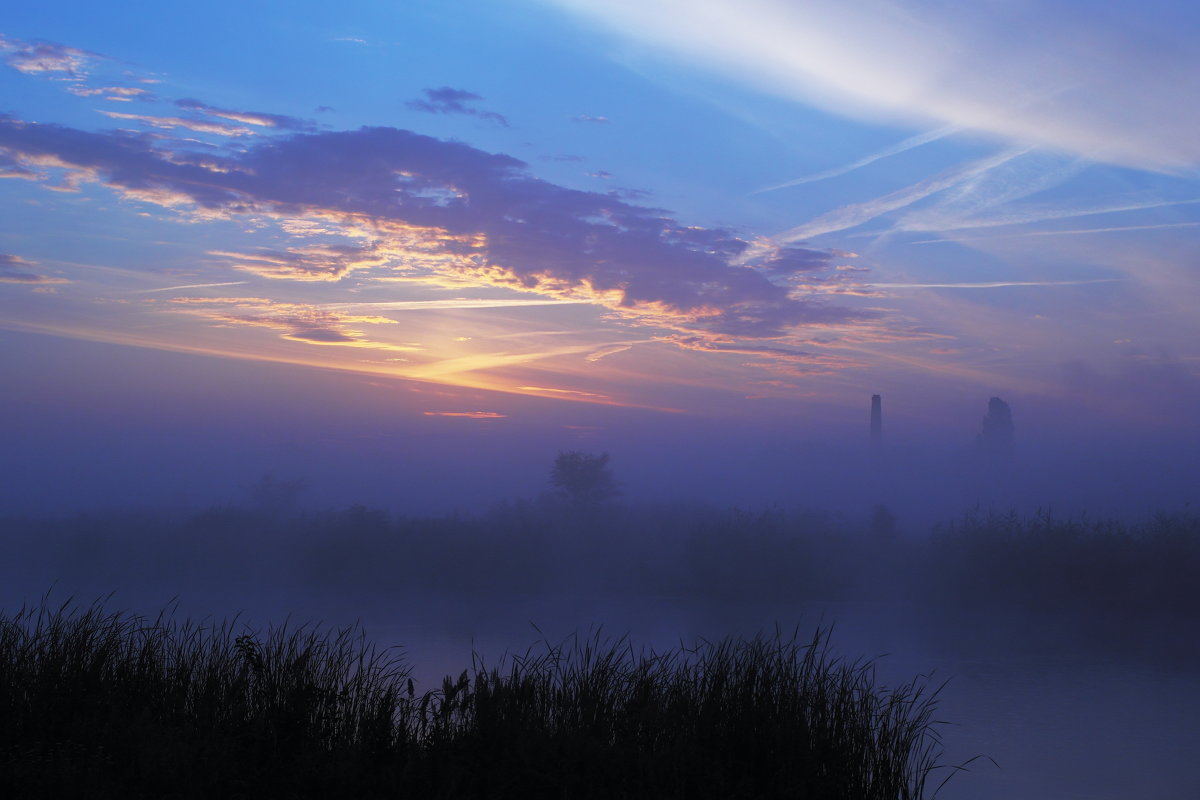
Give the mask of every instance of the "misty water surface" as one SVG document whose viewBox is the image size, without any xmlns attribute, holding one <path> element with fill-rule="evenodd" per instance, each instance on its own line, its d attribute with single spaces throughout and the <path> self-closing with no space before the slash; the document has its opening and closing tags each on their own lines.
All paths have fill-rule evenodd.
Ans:
<svg viewBox="0 0 1200 800">
<path fill-rule="evenodd" d="M 628 638 L 635 647 L 669 648 L 703 639 L 785 630 L 807 638 L 819 627 L 832 627 L 833 650 L 848 659 L 875 659 L 879 684 L 896 685 L 925 674 L 930 691 L 941 686 L 939 717 L 948 765 L 976 758 L 939 796 L 952 799 L 1175 798 L 1195 795 L 1200 783 L 1185 764 L 1200 745 L 1200 671 L 1195 666 L 1196 602 L 1172 590 L 1195 578 L 1198 526 L 1192 516 L 1164 517 L 1135 531 L 1055 520 L 980 516 L 930 535 L 877 530 L 870 520 L 810 511 L 734 511 L 688 506 L 580 512 L 553 505 L 530 503 L 501 507 L 487 515 L 407 519 L 363 507 L 319 513 L 221 508 L 185 513 L 114 512 L 52 521 L 5 520 L 9 556 L 2 569 L 4 608 L 37 601 L 48 591 L 50 604 L 112 595 L 107 605 L 152 614 L 173 603 L 179 615 L 218 620 L 238 614 L 248 630 L 318 621 L 335 626 L 360 623 L 372 642 L 400 647 L 420 686 L 428 688 L 480 658 L 487 664 L 576 635 Z"/>
</svg>

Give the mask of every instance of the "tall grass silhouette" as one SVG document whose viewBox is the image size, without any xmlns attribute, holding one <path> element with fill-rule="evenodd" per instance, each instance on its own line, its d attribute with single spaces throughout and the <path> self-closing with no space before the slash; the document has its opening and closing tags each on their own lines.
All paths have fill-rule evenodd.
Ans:
<svg viewBox="0 0 1200 800">
<path fill-rule="evenodd" d="M 893 688 L 877 686 L 871 662 L 841 660 L 831 655 L 827 630 L 805 640 L 781 634 L 719 641 L 664 652 L 638 651 L 625 639 L 579 638 L 542 646 L 489 667 L 477 656 L 469 669 L 420 694 L 396 651 L 375 649 L 356 629 L 329 631 L 307 626 L 238 633 L 237 623 L 206 624 L 106 611 L 103 605 L 44 604 L 0 617 L 0 790 L 12 797 L 115 797 L 716 798 L 826 798 L 907 800 L 926 797 L 941 752 L 934 712 L 937 694 L 921 679 Z"/>
<path fill-rule="evenodd" d="M 374 649 L 350 630 L 323 632 L 308 628 L 277 628 L 261 638 L 248 634 L 236 637 L 234 623 L 207 625 L 173 621 L 166 613 L 154 620 L 105 610 L 100 604 L 82 608 L 69 603 L 53 609 L 43 605 L 0 616 L 0 783 L 21 796 L 79 796 L 85 786 L 87 797 L 238 797 L 250 789 L 272 796 L 356 789 L 372 760 L 384 757 L 396 746 L 397 681 L 405 674 L 398 661 Z"/>
</svg>

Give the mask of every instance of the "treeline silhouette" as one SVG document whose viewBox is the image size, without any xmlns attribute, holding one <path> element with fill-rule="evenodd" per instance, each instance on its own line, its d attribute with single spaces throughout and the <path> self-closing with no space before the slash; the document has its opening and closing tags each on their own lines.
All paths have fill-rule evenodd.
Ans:
<svg viewBox="0 0 1200 800">
<path fill-rule="evenodd" d="M 926 534 L 877 525 L 873 515 L 857 520 L 817 511 L 714 509 L 691 505 L 649 507 L 615 506 L 583 510 L 570 504 L 522 501 L 505 504 L 486 514 L 415 518 L 359 506 L 337 511 L 285 514 L 253 509 L 219 508 L 187 513 L 101 513 L 62 519 L 2 519 L 0 526 L 10 553 L 20 554 L 9 581 L 36 575 L 98 592 L 150 585 L 164 598 L 219 586 L 260 586 L 280 597 L 333 598 L 344 608 L 376 606 L 451 608 L 478 628 L 519 603 L 547 606 L 578 599 L 577 608 L 605 609 L 619 603 L 719 614 L 745 609 L 745 618 L 776 620 L 806 604 L 867 602 L 909 609 L 942 635 L 968 629 L 1107 649 L 1136 657 L 1189 660 L 1200 654 L 1200 641 L 1177 633 L 1200 625 L 1200 517 L 1192 513 L 1160 514 L 1139 522 L 973 511 Z"/>
<path fill-rule="evenodd" d="M 1065 636 L 1068 644 L 1081 642 L 1126 653 L 1133 652 L 1193 665 L 1200 654 L 1200 640 L 1190 633 L 1200 626 L 1200 516 L 1192 513 L 1157 514 L 1137 523 L 1085 518 L 1057 518 L 1048 509 L 1031 516 L 975 511 L 950 524 L 939 526 L 922 549 L 926 590 L 920 596 L 927 606 L 985 625 L 995 622 L 1001 612 L 1034 635 Z"/>
</svg>

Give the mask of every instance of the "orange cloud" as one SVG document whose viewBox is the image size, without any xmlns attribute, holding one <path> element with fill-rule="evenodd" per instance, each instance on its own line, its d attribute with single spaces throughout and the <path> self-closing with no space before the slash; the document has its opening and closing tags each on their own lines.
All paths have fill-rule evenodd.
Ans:
<svg viewBox="0 0 1200 800">
<path fill-rule="evenodd" d="M 475 419 L 498 419 L 505 418 L 508 416 L 497 412 L 477 411 L 454 412 L 450 411 L 423 411 L 424 415 L 429 416 L 455 417 Z"/>
</svg>

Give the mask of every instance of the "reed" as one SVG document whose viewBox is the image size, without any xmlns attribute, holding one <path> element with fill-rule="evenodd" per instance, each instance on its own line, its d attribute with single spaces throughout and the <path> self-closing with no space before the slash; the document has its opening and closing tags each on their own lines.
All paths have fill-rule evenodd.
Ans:
<svg viewBox="0 0 1200 800">
<path fill-rule="evenodd" d="M 281 627 L 258 634 L 228 623 L 176 622 L 168 611 L 155 619 L 71 604 L 43 606 L 0 615 L 0 786 L 6 796 L 170 797 L 663 798 L 826 798 L 907 800 L 926 797 L 941 749 L 933 714 L 937 696 L 922 679 L 893 688 L 877 686 L 871 662 L 839 660 L 830 652 L 828 630 L 804 640 L 783 634 L 708 642 L 664 652 L 635 650 L 626 639 L 574 638 L 487 666 L 479 657 L 458 677 L 419 695 L 395 650 L 377 650 L 356 630 L 326 631 L 312 627 Z"/>
<path fill-rule="evenodd" d="M 237 797 L 250 790 L 268 796 L 331 796 L 368 787 L 371 770 L 398 749 L 399 682 L 408 675 L 393 653 L 378 651 L 353 630 L 323 631 L 308 627 L 274 629 L 260 637 L 249 631 L 238 636 L 236 621 L 217 624 L 178 622 L 165 612 L 155 619 L 105 610 L 101 603 L 82 608 L 69 602 L 56 607 L 40 606 L 0 615 L 0 788 L 15 798 L 84 796 L 93 797 Z"/>
<path fill-rule="evenodd" d="M 586 798 L 659 797 L 907 799 L 925 797 L 928 780 L 939 768 L 940 742 L 932 716 L 937 695 L 921 679 L 888 690 L 877 686 L 871 662 L 845 662 L 830 655 L 827 631 L 818 631 L 809 641 L 779 634 L 704 643 L 663 653 L 636 652 L 626 640 L 576 639 L 510 660 L 506 668 L 485 669 L 479 662 L 456 682 L 446 682 L 428 719 L 430 736 L 442 750 L 482 757 L 475 767 L 458 773 L 457 796 L 490 797 L 510 790 L 511 764 L 523 777 L 521 796 Z"/>
</svg>

